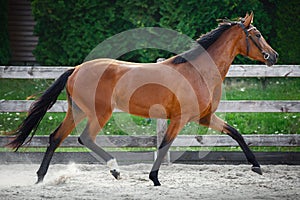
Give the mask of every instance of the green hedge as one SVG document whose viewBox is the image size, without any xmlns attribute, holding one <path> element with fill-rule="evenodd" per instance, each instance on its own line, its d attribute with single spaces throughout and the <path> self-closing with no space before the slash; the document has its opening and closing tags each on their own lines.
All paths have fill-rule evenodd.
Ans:
<svg viewBox="0 0 300 200">
<path fill-rule="evenodd" d="M 237 0 L 213 0 L 209 1 L 199 0 L 179 1 L 181 0 L 113 0 L 109 1 L 89 0 L 61 0 L 57 1 L 47 0 L 32 0 L 33 13 L 37 23 L 35 28 L 35 32 L 39 37 L 39 42 L 34 52 L 39 63 L 45 65 L 75 65 L 81 63 L 91 50 L 104 40 L 120 32 L 134 28 L 143 27 L 162 27 L 172 29 L 187 35 L 194 39 L 198 38 L 202 34 L 207 32 L 218 25 L 215 19 L 227 17 L 231 19 L 244 16 L 247 11 L 254 11 L 255 15 L 254 23 L 268 40 L 269 40 L 277 26 L 281 26 L 280 23 L 270 17 L 272 11 L 266 12 L 266 3 L 273 5 L 282 4 L 272 0 L 268 1 L 251 0 L 247 1 Z M 121 59 L 143 62 L 151 62 L 155 61 L 157 57 L 167 57 L 171 54 L 163 51 L 144 49 L 131 52 L 121 57 Z M 280 46 L 279 51 L 286 51 L 286 47 L 281 42 L 284 38 L 284 32 L 279 31 L 277 36 L 281 39 L 275 42 L 277 46 Z M 250 61 L 239 56 L 236 62 L 245 63 Z M 299 54 L 293 51 L 288 59 L 294 59 L 293 54 Z M 125 41 L 119 45 L 127 46 Z M 276 13 L 285 14 L 280 12 L 281 7 Z M 298 42 L 293 44 L 297 46 Z M 290 60 L 283 60 L 287 62 Z"/>
<path fill-rule="evenodd" d="M 10 53 L 10 49 L 8 31 L 7 22 L 8 22 L 7 18 L 8 8 L 8 0 L 0 0 L 0 28 L 0 65 L 7 65 L 9 62 L 11 54 Z"/>
<path fill-rule="evenodd" d="M 270 40 L 280 55 L 280 62 L 286 64 L 300 64 L 300 23 L 299 19 L 300 9 L 300 0 L 291 0 L 287 2 L 285 1 L 277 0 L 273 3 L 275 3 L 276 10 L 276 14 L 273 20 L 274 22 L 274 32 L 277 34 Z"/>
</svg>

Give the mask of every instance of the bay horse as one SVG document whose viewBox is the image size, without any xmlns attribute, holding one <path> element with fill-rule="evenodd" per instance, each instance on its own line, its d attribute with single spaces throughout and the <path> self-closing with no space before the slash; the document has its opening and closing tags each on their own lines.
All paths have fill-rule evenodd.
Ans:
<svg viewBox="0 0 300 200">
<path fill-rule="evenodd" d="M 68 109 L 64 120 L 49 137 L 49 144 L 37 174 L 38 178 L 37 183 L 42 182 L 47 171 L 54 152 L 61 143 L 67 137 L 80 121 L 87 118 L 86 127 L 78 139 L 79 143 L 96 153 L 106 161 L 111 173 L 117 179 L 121 178 L 117 162 L 115 158 L 95 143 L 96 135 L 111 117 L 113 110 L 117 108 L 131 114 L 149 118 L 163 118 L 171 120 L 163 140 L 158 150 L 158 154 L 149 175 L 155 186 L 159 186 L 158 172 L 163 159 L 175 138 L 187 122 L 195 122 L 199 124 L 229 135 L 238 142 L 247 159 L 252 165 L 252 171 L 262 175 L 260 166 L 254 155 L 247 145 L 240 133 L 234 128 L 215 115 L 216 110 L 220 101 L 222 83 L 235 57 L 240 54 L 255 60 L 263 62 L 270 66 L 277 62 L 278 55 L 265 40 L 257 28 L 252 25 L 253 13 L 235 21 L 224 20 L 217 28 L 197 39 L 199 46 L 165 60 L 159 63 L 136 63 L 121 61 L 113 59 L 97 59 L 85 62 L 64 72 L 30 107 L 27 117 L 14 133 L 15 137 L 7 146 L 17 150 L 24 144 L 30 134 L 32 138 L 40 122 L 47 111 L 52 107 L 61 91 L 66 88 L 68 100 Z"/>
</svg>

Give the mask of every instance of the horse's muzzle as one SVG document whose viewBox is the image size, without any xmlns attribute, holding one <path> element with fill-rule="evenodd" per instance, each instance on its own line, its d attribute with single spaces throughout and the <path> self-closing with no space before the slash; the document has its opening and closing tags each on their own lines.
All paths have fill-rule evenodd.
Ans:
<svg viewBox="0 0 300 200">
<path fill-rule="evenodd" d="M 271 52 L 273 53 L 263 52 L 264 59 L 266 60 L 267 67 L 268 65 L 269 67 L 277 63 L 277 62 L 279 55 L 276 51 Z"/>
</svg>

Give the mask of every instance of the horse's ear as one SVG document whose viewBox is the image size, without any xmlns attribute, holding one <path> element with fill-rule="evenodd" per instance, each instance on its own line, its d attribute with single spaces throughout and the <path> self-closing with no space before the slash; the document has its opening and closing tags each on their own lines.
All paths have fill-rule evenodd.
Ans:
<svg viewBox="0 0 300 200">
<path fill-rule="evenodd" d="M 247 11 L 245 18 L 244 19 L 248 18 L 249 17 L 249 13 Z"/>
<path fill-rule="evenodd" d="M 253 20 L 254 15 L 252 11 L 250 14 L 250 15 L 247 13 L 244 19 L 245 19 L 244 23 L 245 27 L 251 26 L 250 25 L 253 21 Z"/>
</svg>

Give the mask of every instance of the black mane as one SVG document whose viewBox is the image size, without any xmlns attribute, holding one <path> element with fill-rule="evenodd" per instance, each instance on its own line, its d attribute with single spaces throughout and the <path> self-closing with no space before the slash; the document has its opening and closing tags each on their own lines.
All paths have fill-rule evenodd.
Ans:
<svg viewBox="0 0 300 200">
<path fill-rule="evenodd" d="M 226 23 L 222 23 L 215 29 L 197 39 L 197 46 L 185 52 L 178 55 L 173 59 L 172 63 L 177 64 L 184 63 L 193 60 L 203 52 L 209 48 L 225 31 L 232 27 L 232 26 L 238 24 L 235 22 L 228 22 Z"/>
</svg>

